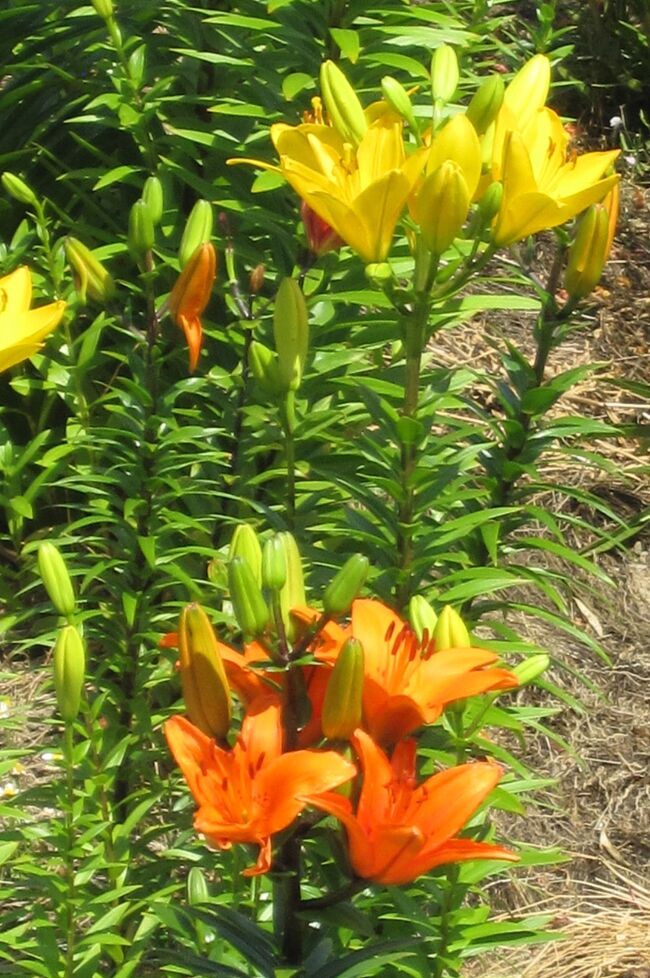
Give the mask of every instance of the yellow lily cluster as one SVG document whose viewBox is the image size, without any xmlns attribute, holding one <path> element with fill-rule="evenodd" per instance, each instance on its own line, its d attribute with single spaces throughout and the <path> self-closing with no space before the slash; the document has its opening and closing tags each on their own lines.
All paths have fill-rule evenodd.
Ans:
<svg viewBox="0 0 650 978">
<path fill-rule="evenodd" d="M 365 109 L 342 72 L 329 61 L 322 68 L 321 83 L 329 124 L 325 122 L 317 99 L 315 118 L 295 126 L 278 124 L 271 127 L 271 137 L 280 159 L 278 166 L 254 160 L 237 160 L 280 172 L 314 214 L 367 263 L 384 261 L 389 255 L 395 228 L 406 207 L 420 230 L 426 247 L 435 254 L 441 254 L 461 232 L 472 204 L 480 199 L 492 183 L 502 194 L 499 206 L 490 214 L 492 243 L 502 247 L 538 232 L 564 223 L 607 195 L 619 178 L 609 173 L 618 151 L 594 152 L 578 156 L 569 151 L 569 138 L 558 115 L 545 105 L 550 83 L 550 61 L 539 54 L 524 65 L 504 91 L 488 83 L 481 103 L 488 99 L 491 119 L 485 126 L 477 124 L 477 105 L 453 117 L 434 133 L 425 133 L 418 146 L 404 139 L 404 118 L 415 121 L 410 110 L 405 117 L 394 100 L 376 103 Z"/>
<path fill-rule="evenodd" d="M 492 179 L 503 182 L 503 201 L 493 229 L 493 239 L 497 245 L 506 245 L 543 230 L 561 225 L 605 197 L 618 181 L 617 174 L 607 175 L 618 155 L 618 150 L 595 152 L 578 155 L 569 151 L 569 137 L 558 115 L 545 105 L 550 83 L 550 63 L 544 55 L 537 55 L 519 71 L 506 90 L 503 103 L 494 125 L 494 144 L 492 156 Z"/>
<path fill-rule="evenodd" d="M 42 345 L 42 341 L 58 324 L 62 317 L 66 303 L 60 300 L 37 309 L 30 309 L 32 293 L 31 273 L 25 265 L 0 279 L 0 372 L 19 363 L 33 355 Z"/>
</svg>

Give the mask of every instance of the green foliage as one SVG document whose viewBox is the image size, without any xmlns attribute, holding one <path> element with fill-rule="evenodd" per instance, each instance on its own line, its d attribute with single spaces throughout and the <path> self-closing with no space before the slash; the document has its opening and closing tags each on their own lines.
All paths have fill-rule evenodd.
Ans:
<svg viewBox="0 0 650 978">
<path fill-rule="evenodd" d="M 38 543 L 53 541 L 65 557 L 79 601 L 73 617 L 87 647 L 87 704 L 65 727 L 44 723 L 37 750 L 24 749 L 13 705 L 0 715 L 0 775 L 53 751 L 35 785 L 0 803 L 0 974 L 49 976 L 248 975 L 458 975 L 464 958 L 498 944 L 543 939 L 544 918 L 491 924 L 482 879 L 496 866 L 475 864 L 423 878 L 404 890 L 369 887 L 318 914 L 303 971 L 285 968 L 270 928 L 271 884 L 242 881 L 239 853 L 209 853 L 193 835 L 187 793 L 181 789 L 159 731 L 180 697 L 173 652 L 158 647 L 188 599 L 205 601 L 225 637 L 237 637 L 224 566 L 233 527 L 244 518 L 262 532 L 293 530 L 309 568 L 308 597 L 313 599 L 358 550 L 369 559 L 371 591 L 404 607 L 413 594 L 461 606 L 472 623 L 488 620 L 496 637 L 489 645 L 508 658 L 536 653 L 505 624 L 508 610 L 524 611 L 558 627 L 600 654 L 600 646 L 567 618 L 569 586 L 603 577 L 591 555 L 625 541 L 633 531 L 597 495 L 553 481 L 544 464 L 549 457 L 583 453 L 595 467 L 608 465 L 592 442 L 621 435 L 614 426 L 562 414 L 561 396 L 583 378 L 583 368 L 546 378 L 544 366 L 571 326 L 555 303 L 555 282 L 538 283 L 534 256 L 521 247 L 519 267 L 480 272 L 470 295 L 449 286 L 432 309 L 414 414 L 403 413 L 406 331 L 395 325 L 394 304 L 346 250 L 315 261 L 306 248 L 294 194 L 272 175 L 226 164 L 234 156 L 273 157 L 267 127 L 281 120 L 296 121 L 309 106 L 323 58 L 339 60 L 367 105 L 388 72 L 410 91 L 417 119 L 429 112 L 428 65 L 434 47 L 454 44 L 465 71 L 456 100 L 467 104 L 467 79 L 479 81 L 496 60 L 514 69 L 532 47 L 565 58 L 577 41 L 555 4 L 539 4 L 528 34 L 510 5 L 479 2 L 420 4 L 284 0 L 116 2 L 116 18 L 104 21 L 90 5 L 12 0 L 1 13 L 0 168 L 24 180 L 28 193 L 0 196 L 0 275 L 29 261 L 40 299 L 66 298 L 66 321 L 41 352 L 5 376 L 0 411 L 0 590 L 7 643 L 38 670 L 61 626 L 36 579 Z M 489 754 L 512 769 L 495 796 L 498 806 L 513 813 L 542 786 L 517 755 L 528 730 L 544 730 L 552 710 L 489 697 L 471 701 L 428 732 L 427 765 Z M 165 315 L 187 219 L 198 200 L 209 201 L 217 215 L 222 284 L 204 319 L 204 351 L 197 374 L 189 375 L 182 334 Z M 506 334 L 498 344 L 499 372 L 438 362 L 436 333 L 491 311 L 535 314 L 535 352 L 526 355 Z M 274 348 L 276 286 L 286 276 L 302 285 L 310 314 L 309 353 L 278 394 L 252 370 L 251 342 Z M 115 295 L 86 294 L 66 261 L 64 242 L 73 234 L 116 280 Z M 642 11 L 628 6 L 618 36 L 631 80 L 643 77 Z M 160 180 L 163 213 L 129 251 L 129 213 L 141 198 L 149 200 L 152 176 Z M 313 901 L 338 878 L 324 844 L 309 852 Z M 185 893 L 189 867 L 202 869 L 209 899 L 195 902 Z M 579 501 L 579 511 L 548 512 L 538 501 L 541 491 Z M 568 535 L 576 529 L 592 533 L 589 550 L 577 552 Z M 395 261 L 399 291 L 408 249 L 400 240 Z M 560 858 L 522 848 L 525 865 Z M 483 726 L 501 728 L 505 744 L 488 743 Z M 466 254 L 449 260 L 449 275 L 461 274 Z M 480 815 L 471 831 L 489 837 L 489 823 Z M 406 480 L 402 458 L 411 452 L 414 462 Z M 265 265 L 261 283 L 250 276 Z M 594 527 L 591 512 L 607 517 Z"/>
</svg>

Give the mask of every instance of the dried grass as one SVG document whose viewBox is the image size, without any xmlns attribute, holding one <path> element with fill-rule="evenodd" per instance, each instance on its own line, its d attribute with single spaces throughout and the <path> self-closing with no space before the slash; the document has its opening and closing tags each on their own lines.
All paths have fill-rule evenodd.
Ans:
<svg viewBox="0 0 650 978">
<path fill-rule="evenodd" d="M 536 949 L 519 949 L 495 960 L 479 959 L 466 970 L 466 978 L 650 978 L 650 891 L 637 877 L 622 873 L 611 864 L 607 867 L 615 882 L 597 880 L 582 885 L 580 898 L 568 894 L 556 907 L 554 926 L 564 935 L 564 939 Z M 537 904 L 527 909 L 538 911 L 541 907 Z"/>
</svg>

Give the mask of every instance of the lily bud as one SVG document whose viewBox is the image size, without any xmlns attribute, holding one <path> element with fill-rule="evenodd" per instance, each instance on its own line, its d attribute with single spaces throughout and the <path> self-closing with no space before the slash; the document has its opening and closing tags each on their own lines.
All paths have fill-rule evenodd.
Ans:
<svg viewBox="0 0 650 978">
<path fill-rule="evenodd" d="M 249 364 L 251 372 L 256 382 L 265 394 L 275 398 L 287 391 L 281 379 L 277 355 L 262 343 L 252 340 L 249 350 Z"/>
<path fill-rule="evenodd" d="M 245 641 L 249 641 L 263 634 L 270 620 L 270 614 L 260 588 L 256 581 L 250 568 L 244 559 L 236 556 L 229 564 L 228 573 L 231 600 L 236 619 L 242 631 Z"/>
<path fill-rule="evenodd" d="M 213 227 L 213 208 L 208 200 L 198 200 L 190 213 L 183 232 L 178 255 L 181 269 L 187 264 L 201 245 L 210 241 Z"/>
<path fill-rule="evenodd" d="M 265 275 L 265 266 L 263 263 L 259 263 L 251 272 L 249 278 L 249 292 L 253 295 L 259 294 L 263 288 Z"/>
<path fill-rule="evenodd" d="M 53 657 L 54 673 L 54 684 L 58 708 L 63 720 L 67 723 L 74 721 L 78 715 L 85 676 L 85 652 L 83 640 L 76 627 L 72 625 L 65 625 L 60 632 L 55 645 Z"/>
<path fill-rule="evenodd" d="M 132 207 L 129 215 L 128 230 L 128 245 L 131 256 L 138 263 L 142 263 L 146 255 L 152 250 L 155 238 L 153 221 L 149 207 L 145 201 L 140 198 Z"/>
<path fill-rule="evenodd" d="M 339 249 L 344 242 L 328 223 L 315 213 L 309 205 L 303 201 L 301 205 L 300 212 L 309 249 L 314 255 L 321 256 L 330 251 Z"/>
<path fill-rule="evenodd" d="M 551 73 L 550 59 L 545 55 L 537 54 L 523 65 L 521 69 L 515 74 L 505 90 L 503 102 L 516 117 L 518 125 L 522 131 L 538 110 L 546 101 L 550 85 Z"/>
<path fill-rule="evenodd" d="M 339 616 L 347 613 L 366 580 L 369 568 L 369 563 L 366 557 L 360 554 L 354 554 L 349 558 L 341 569 L 335 576 L 326 589 L 323 596 L 323 605 L 325 613 L 331 616 Z"/>
<path fill-rule="evenodd" d="M 448 248 L 460 231 L 467 217 L 470 201 L 470 197 L 466 181 L 461 168 L 453 160 L 447 160 L 432 173 L 426 177 L 417 195 L 413 209 L 415 218 L 421 227 L 423 239 L 429 250 L 438 256 Z"/>
<path fill-rule="evenodd" d="M 526 685 L 532 682 L 544 673 L 550 664 L 550 657 L 544 653 L 540 653 L 531 656 L 523 662 L 509 670 L 518 679 L 520 687 Z"/>
<path fill-rule="evenodd" d="M 384 76 L 381 81 L 381 88 L 385 100 L 409 125 L 413 131 L 417 132 L 418 128 L 413 111 L 412 103 L 406 90 L 397 80 L 390 76 Z"/>
<path fill-rule="evenodd" d="M 24 180 L 8 171 L 4 171 L 2 175 L 1 180 L 3 187 L 12 197 L 20 202 L 29 206 L 35 206 L 38 202 L 35 194 Z"/>
<path fill-rule="evenodd" d="M 466 110 L 466 117 L 472 124 L 479 135 L 484 134 L 496 116 L 503 103 L 505 88 L 501 75 L 494 74 L 484 80 L 472 98 Z"/>
<path fill-rule="evenodd" d="M 363 108 L 353 88 L 341 70 L 331 61 L 325 61 L 321 67 L 320 76 L 320 83 L 323 100 L 331 121 L 343 139 L 354 146 L 358 146 L 368 127 Z"/>
<path fill-rule="evenodd" d="M 202 326 L 200 318 L 210 299 L 216 274 L 216 253 L 213 245 L 207 242 L 200 245 L 183 269 L 173 288 L 168 301 L 171 315 L 177 325 L 183 329 L 187 340 L 190 358 L 190 371 L 197 367 L 202 341 Z"/>
<path fill-rule="evenodd" d="M 107 20 L 113 16 L 113 4 L 112 0 L 91 0 L 92 5 L 99 16 L 106 20 Z"/>
<path fill-rule="evenodd" d="M 321 722 L 323 734 L 330 740 L 344 740 L 349 738 L 362 721 L 362 700 L 364 676 L 364 653 L 362 644 L 356 639 L 351 638 L 344 643 L 339 652 L 328 683 L 323 703 Z"/>
<path fill-rule="evenodd" d="M 309 331 L 307 307 L 303 293 L 295 279 L 286 278 L 281 281 L 276 298 L 274 312 L 273 326 L 275 343 L 278 359 L 279 376 L 286 390 L 296 390 L 300 383 L 308 351 Z"/>
<path fill-rule="evenodd" d="M 280 592 L 287 581 L 287 569 L 284 546 L 278 535 L 275 535 L 266 541 L 262 554 L 262 585 L 272 592 Z"/>
<path fill-rule="evenodd" d="M 478 210 L 479 220 L 482 227 L 486 227 L 499 212 L 503 198 L 503 185 L 498 181 L 493 181 L 486 189 L 478 204 Z"/>
<path fill-rule="evenodd" d="M 599 281 L 607 258 L 607 249 L 609 237 L 609 215 L 603 203 L 590 206 L 579 220 L 575 237 L 569 249 L 564 281 L 565 287 L 571 298 L 575 300 L 582 298 L 589 294 Z"/>
<path fill-rule="evenodd" d="M 189 720 L 208 736 L 221 739 L 227 735 L 231 720 L 231 707 L 229 686 L 214 630 L 206 614 L 198 604 L 190 604 L 183 609 L 180 617 L 178 634 L 180 659 L 180 673 L 183 696 Z"/>
<path fill-rule="evenodd" d="M 44 541 L 39 544 L 37 561 L 39 573 L 52 603 L 59 614 L 69 618 L 75 613 L 75 597 L 72 583 L 65 562 L 58 549 L 50 541 Z"/>
<path fill-rule="evenodd" d="M 423 596 L 419 595 L 415 595 L 410 600 L 408 608 L 408 613 L 409 621 L 419 641 L 423 641 L 425 633 L 429 640 L 432 638 L 437 622 L 437 616 L 433 609 Z"/>
<path fill-rule="evenodd" d="M 82 242 L 71 236 L 64 238 L 64 247 L 67 258 L 78 280 L 77 288 L 81 302 L 85 304 L 87 295 L 90 299 L 101 304 L 105 304 L 113 298 L 116 290 L 114 280 L 106 268 Z"/>
<path fill-rule="evenodd" d="M 285 630 L 289 641 L 294 642 L 296 631 L 296 627 L 290 613 L 293 608 L 300 607 L 306 605 L 306 599 L 302 561 L 295 538 L 287 531 L 283 531 L 276 535 L 283 548 L 286 570 L 286 581 L 280 593 L 280 607 Z"/>
<path fill-rule="evenodd" d="M 164 206 L 164 199 L 162 183 L 157 176 L 149 176 L 145 182 L 143 189 L 142 198 L 148 206 L 152 221 L 155 226 L 159 224 L 162 217 Z"/>
<path fill-rule="evenodd" d="M 187 884 L 187 897 L 189 906 L 195 906 L 209 901 L 209 891 L 205 875 L 199 866 L 193 866 L 188 873 Z"/>
<path fill-rule="evenodd" d="M 431 86 L 433 99 L 447 102 L 451 100 L 457 88 L 459 80 L 459 68 L 458 59 L 454 48 L 443 43 L 433 53 L 431 64 Z"/>
<path fill-rule="evenodd" d="M 471 648 L 471 641 L 468 631 L 459 614 L 450 606 L 444 606 L 438 617 L 437 623 L 433 633 L 436 651 L 441 651 L 452 648 Z"/>
<path fill-rule="evenodd" d="M 236 527 L 231 540 L 228 556 L 229 562 L 236 557 L 241 557 L 245 560 L 252 572 L 257 584 L 261 586 L 262 578 L 262 549 L 256 532 L 250 524 L 240 523 Z"/>
</svg>

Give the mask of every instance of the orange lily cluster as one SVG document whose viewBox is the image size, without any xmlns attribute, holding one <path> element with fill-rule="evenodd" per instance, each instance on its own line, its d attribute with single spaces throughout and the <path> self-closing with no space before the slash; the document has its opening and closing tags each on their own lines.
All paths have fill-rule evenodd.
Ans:
<svg viewBox="0 0 650 978">
<path fill-rule="evenodd" d="M 499 780 L 502 770 L 490 761 L 463 764 L 417 783 L 415 731 L 438 720 L 446 705 L 485 692 L 517 686 L 516 676 L 495 664 L 495 654 L 474 647 L 441 648 L 425 633 L 420 643 L 408 624 L 378 600 L 354 600 L 347 625 L 322 620 L 321 614 L 303 606 L 292 611 L 297 633 L 294 663 L 290 657 L 282 671 L 261 641 L 247 643 L 242 654 L 206 632 L 207 616 L 195 605 L 181 616 L 181 634 L 164 639 L 166 646 L 181 641 L 183 684 L 189 717 L 175 716 L 164 725 L 169 745 L 198 806 L 194 826 L 214 845 L 225 850 L 235 843 L 250 843 L 260 847 L 256 863 L 244 872 L 250 877 L 273 869 L 272 836 L 294 827 L 307 806 L 337 818 L 346 830 L 350 866 L 354 876 L 384 884 L 402 884 L 440 864 L 478 858 L 515 860 L 516 856 L 502 847 L 456 836 Z M 330 681 L 351 639 L 364 650 L 361 684 L 361 723 L 349 737 L 358 761 L 353 763 L 347 744 L 326 739 L 321 721 Z M 189 680 L 194 654 L 203 684 L 211 677 L 236 692 L 245 710 L 241 730 L 231 747 L 218 719 L 211 725 L 205 704 L 219 702 Z M 352 786 L 343 793 L 336 791 L 347 782 Z"/>
</svg>

